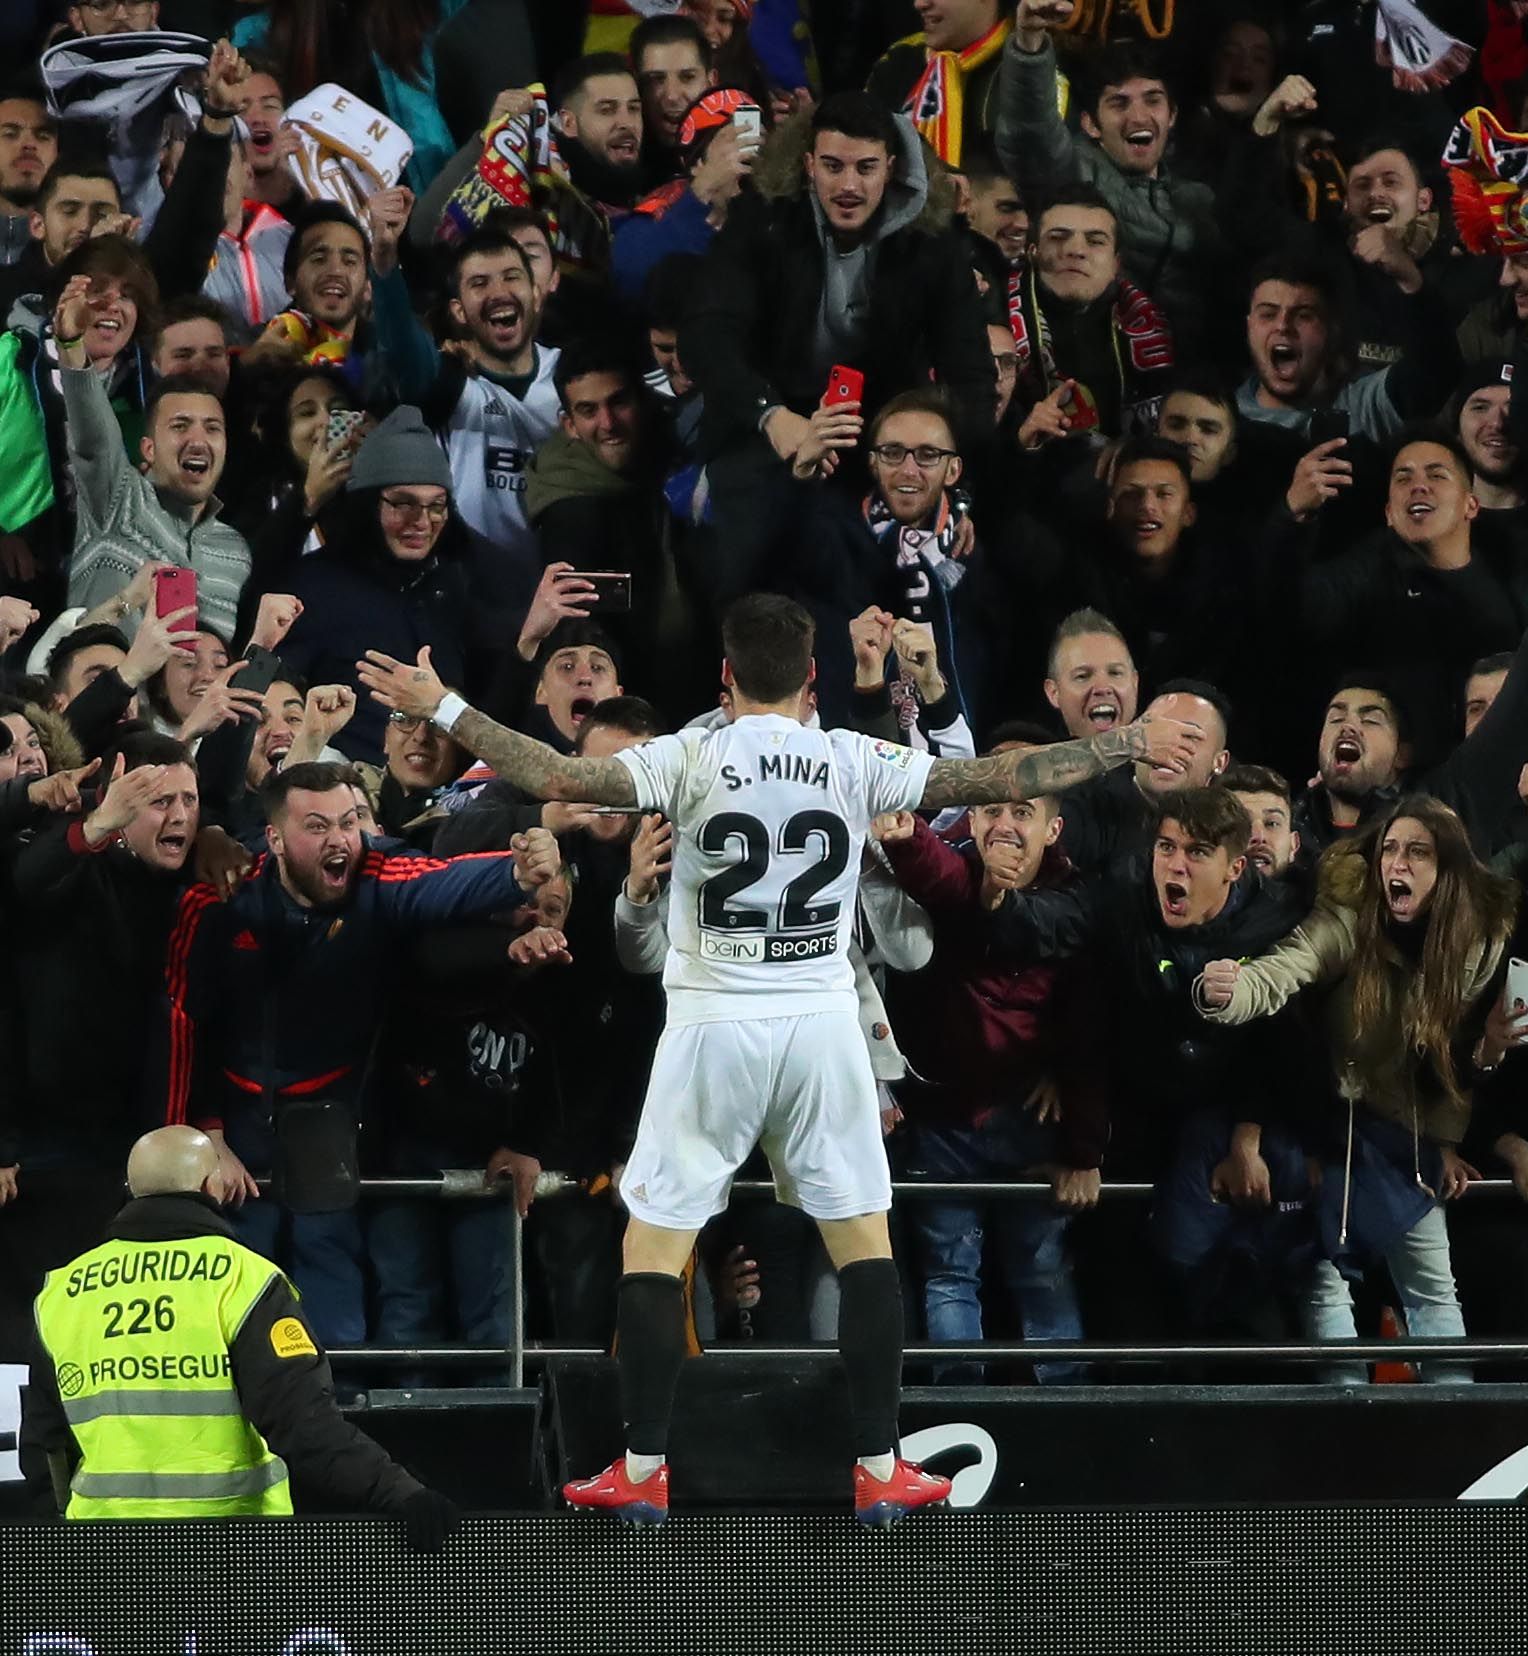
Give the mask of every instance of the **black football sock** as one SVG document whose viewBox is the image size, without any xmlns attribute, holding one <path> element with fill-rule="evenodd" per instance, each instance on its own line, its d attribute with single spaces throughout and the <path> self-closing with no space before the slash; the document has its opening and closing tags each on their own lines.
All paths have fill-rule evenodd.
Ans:
<svg viewBox="0 0 1528 1656">
<path fill-rule="evenodd" d="M 684 1296 L 681 1278 L 660 1273 L 629 1273 L 620 1280 L 617 1310 L 618 1359 L 622 1413 L 627 1427 L 629 1450 L 637 1455 L 664 1455 L 677 1381 L 686 1353 Z"/>
<path fill-rule="evenodd" d="M 868 1457 L 897 1451 L 904 1329 L 901 1289 L 896 1264 L 890 1259 L 876 1258 L 857 1261 L 842 1268 L 838 1274 L 840 1288 L 839 1347 L 848 1377 L 855 1457 Z"/>
</svg>

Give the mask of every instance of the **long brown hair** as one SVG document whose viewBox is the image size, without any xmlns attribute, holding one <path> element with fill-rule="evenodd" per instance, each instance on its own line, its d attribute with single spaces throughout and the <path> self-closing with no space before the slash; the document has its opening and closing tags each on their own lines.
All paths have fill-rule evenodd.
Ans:
<svg viewBox="0 0 1528 1656">
<path fill-rule="evenodd" d="M 1394 1018 L 1391 1003 L 1394 968 L 1408 964 L 1388 928 L 1389 911 L 1380 870 L 1381 849 L 1394 824 L 1405 817 L 1421 822 L 1433 838 L 1437 863 L 1436 882 L 1425 914 L 1420 969 L 1412 972 L 1401 1019 L 1409 1050 L 1430 1062 L 1451 1103 L 1464 1103 L 1452 1057 L 1452 1046 L 1465 1006 L 1466 965 L 1471 953 L 1485 945 L 1504 943 L 1515 921 L 1518 898 L 1517 883 L 1496 875 L 1476 858 L 1458 814 L 1431 796 L 1414 794 L 1403 799 L 1351 849 L 1362 854 L 1366 871 L 1358 904 L 1355 953 L 1350 973 L 1354 1029 L 1360 1054 L 1373 1042 L 1383 1042 Z"/>
<path fill-rule="evenodd" d="M 371 0 L 366 9 L 364 27 L 368 43 L 381 61 L 403 79 L 419 84 L 426 42 L 440 22 L 438 0 Z"/>
</svg>

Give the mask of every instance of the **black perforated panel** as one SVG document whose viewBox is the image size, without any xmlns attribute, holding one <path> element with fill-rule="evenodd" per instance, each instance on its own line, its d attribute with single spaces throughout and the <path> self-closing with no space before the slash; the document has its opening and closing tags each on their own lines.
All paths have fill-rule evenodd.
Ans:
<svg viewBox="0 0 1528 1656">
<path fill-rule="evenodd" d="M 1528 1646 L 1528 1513 L 1517 1506 L 929 1514 L 886 1534 L 861 1533 L 846 1516 L 676 1516 L 661 1533 L 627 1533 L 588 1517 L 475 1519 L 441 1560 L 405 1553 L 395 1525 L 349 1520 L 198 1525 L 0 1528 L 0 1656 L 595 1656 L 988 1656 L 1338 1656 L 1510 1656 Z"/>
</svg>

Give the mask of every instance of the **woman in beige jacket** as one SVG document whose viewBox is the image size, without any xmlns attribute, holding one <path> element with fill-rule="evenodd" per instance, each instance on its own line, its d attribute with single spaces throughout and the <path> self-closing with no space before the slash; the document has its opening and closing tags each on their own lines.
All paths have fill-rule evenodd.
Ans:
<svg viewBox="0 0 1528 1656">
<path fill-rule="evenodd" d="M 1214 961 L 1195 985 L 1196 1005 L 1211 1021 L 1236 1023 L 1271 1014 L 1307 986 L 1326 986 L 1325 1021 L 1339 1091 L 1349 1107 L 1341 1180 L 1324 1180 L 1321 1208 L 1325 1257 L 1318 1265 L 1311 1299 L 1311 1332 L 1318 1340 L 1356 1337 L 1348 1279 L 1379 1258 L 1388 1263 L 1412 1333 L 1421 1338 L 1463 1335 L 1440 1202 L 1460 1195 L 1475 1173 L 1457 1152 L 1470 1116 L 1471 1032 L 1482 1018 L 1516 913 L 1517 888 L 1478 863 L 1456 813 L 1428 796 L 1403 799 L 1383 822 L 1328 851 L 1320 867 L 1317 905 L 1305 922 L 1265 956 L 1249 962 Z M 1434 1380 L 1469 1379 L 1460 1365 L 1438 1365 L 1427 1373 Z M 1344 1365 L 1331 1378 L 1361 1384 L 1362 1366 Z"/>
</svg>

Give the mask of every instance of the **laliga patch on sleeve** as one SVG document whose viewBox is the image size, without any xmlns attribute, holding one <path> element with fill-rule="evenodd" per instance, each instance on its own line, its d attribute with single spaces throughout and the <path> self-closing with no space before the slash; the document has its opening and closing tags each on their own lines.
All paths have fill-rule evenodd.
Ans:
<svg viewBox="0 0 1528 1656">
<path fill-rule="evenodd" d="M 901 745 L 876 739 L 871 745 L 875 756 L 883 762 L 895 768 L 905 770 L 909 768 L 914 750 Z"/>
<path fill-rule="evenodd" d="M 317 1352 L 311 1336 L 301 1321 L 295 1318 L 287 1318 L 279 1321 L 272 1326 L 270 1333 L 271 1343 L 276 1356 L 283 1359 L 301 1356 L 316 1356 Z"/>
</svg>

